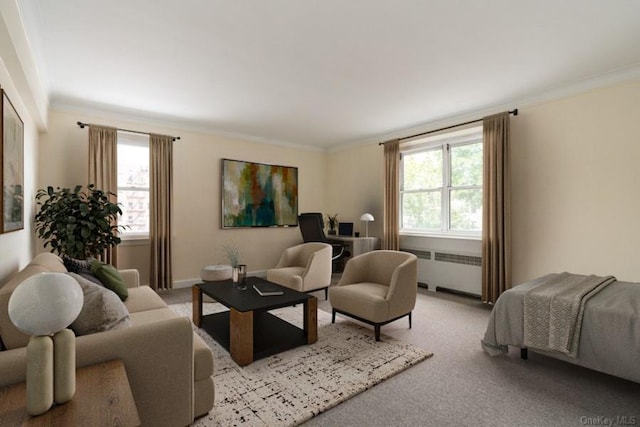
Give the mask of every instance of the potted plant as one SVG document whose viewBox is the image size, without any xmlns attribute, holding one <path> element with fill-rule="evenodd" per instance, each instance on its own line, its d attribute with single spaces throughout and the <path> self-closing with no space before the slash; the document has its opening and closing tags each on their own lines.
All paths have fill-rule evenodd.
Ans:
<svg viewBox="0 0 640 427">
<path fill-rule="evenodd" d="M 336 233 L 336 228 L 338 224 L 338 220 L 337 219 L 338 215 L 337 213 L 333 215 L 327 215 L 327 223 L 329 227 L 329 231 L 328 234 L 333 235 L 337 234 Z"/>
<path fill-rule="evenodd" d="M 52 250 L 59 254 L 78 259 L 85 259 L 89 257 L 97 257 L 107 248 L 118 245 L 121 241 L 117 234 L 121 226 L 116 225 L 117 216 L 123 212 L 118 204 L 110 201 L 108 196 L 114 193 L 101 191 L 90 184 L 86 191 L 82 191 L 82 185 L 78 185 L 73 189 L 56 187 L 55 191 L 51 186 L 37 191 L 36 200 L 41 209 L 35 216 L 35 229 L 37 236 L 43 239 L 45 248 L 50 246 Z"/>
</svg>

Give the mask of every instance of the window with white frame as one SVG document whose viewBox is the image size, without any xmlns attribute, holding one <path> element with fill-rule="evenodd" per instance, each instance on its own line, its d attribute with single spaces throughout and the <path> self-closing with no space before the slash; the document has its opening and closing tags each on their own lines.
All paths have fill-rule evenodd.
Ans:
<svg viewBox="0 0 640 427">
<path fill-rule="evenodd" d="M 483 147 L 481 127 L 461 132 L 415 141 L 402 148 L 401 158 L 400 213 L 400 231 L 408 233 L 442 234 L 480 236 L 482 227 L 482 189 L 483 167 Z"/>
<path fill-rule="evenodd" d="M 150 220 L 149 208 L 149 138 L 145 135 L 140 135 L 119 131 L 118 136 L 117 168 L 118 176 L 118 202 L 121 206 L 123 213 L 118 219 L 118 225 L 125 226 L 121 233 L 122 238 L 143 238 L 148 237 Z"/>
</svg>

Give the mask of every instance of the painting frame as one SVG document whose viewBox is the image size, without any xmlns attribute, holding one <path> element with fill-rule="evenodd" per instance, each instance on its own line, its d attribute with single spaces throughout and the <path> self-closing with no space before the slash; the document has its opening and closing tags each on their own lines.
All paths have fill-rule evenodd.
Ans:
<svg viewBox="0 0 640 427">
<path fill-rule="evenodd" d="M 298 167 L 221 158 L 221 225 L 223 229 L 260 227 L 294 227 L 298 225 Z"/>
<path fill-rule="evenodd" d="M 4 89 L 0 88 L 1 101 L 0 106 L 0 131 L 2 144 L 0 152 L 0 171 L 2 178 L 2 192 L 0 192 L 0 206 L 2 206 L 2 223 L 1 232 L 6 233 L 24 229 L 24 123 L 9 98 Z"/>
</svg>

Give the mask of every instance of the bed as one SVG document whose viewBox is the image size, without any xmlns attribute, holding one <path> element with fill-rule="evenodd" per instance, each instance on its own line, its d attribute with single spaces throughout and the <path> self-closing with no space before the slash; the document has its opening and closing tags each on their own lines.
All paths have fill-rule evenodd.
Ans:
<svg viewBox="0 0 640 427">
<path fill-rule="evenodd" d="M 585 302 L 577 346 L 576 358 L 562 352 L 528 348 L 525 344 L 525 297 L 537 287 L 543 287 L 560 273 L 552 273 L 519 285 L 503 293 L 497 301 L 491 313 L 486 332 L 481 344 L 485 352 L 492 356 L 507 354 L 509 346 L 521 348 L 521 357 L 525 358 L 529 350 L 602 372 L 640 383 L 640 283 L 635 283 L 613 280 Z"/>
</svg>

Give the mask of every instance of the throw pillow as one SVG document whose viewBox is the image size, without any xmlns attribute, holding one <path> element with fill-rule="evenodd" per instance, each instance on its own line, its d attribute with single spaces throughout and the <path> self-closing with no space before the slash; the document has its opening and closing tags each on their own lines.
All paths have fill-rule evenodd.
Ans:
<svg viewBox="0 0 640 427">
<path fill-rule="evenodd" d="M 101 281 L 104 286 L 117 294 L 123 302 L 128 298 L 128 288 L 122 276 L 117 269 L 110 265 L 101 262 L 97 260 L 91 261 L 91 272 Z"/>
<path fill-rule="evenodd" d="M 104 287 L 103 283 L 89 270 L 85 271 L 82 271 L 77 273 L 77 274 L 86 279 L 96 284 Z"/>
<path fill-rule="evenodd" d="M 79 273 L 85 271 L 90 271 L 91 265 L 90 260 L 84 260 L 72 258 L 67 255 L 62 256 L 63 263 L 68 272 L 73 273 Z"/>
<path fill-rule="evenodd" d="M 84 303 L 79 315 L 70 327 L 77 336 L 86 335 L 109 330 L 124 328 L 130 326 L 130 318 L 128 310 L 115 293 L 86 279 L 79 275 L 74 273 L 67 273 L 79 283 L 82 288 L 84 296 Z"/>
</svg>

